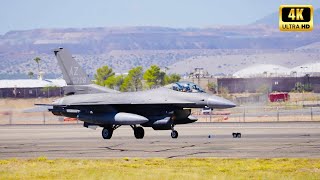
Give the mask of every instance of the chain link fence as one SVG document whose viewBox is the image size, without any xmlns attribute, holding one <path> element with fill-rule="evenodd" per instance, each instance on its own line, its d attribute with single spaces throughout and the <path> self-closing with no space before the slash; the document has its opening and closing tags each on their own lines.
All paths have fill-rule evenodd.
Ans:
<svg viewBox="0 0 320 180">
<path fill-rule="evenodd" d="M 242 106 L 234 108 L 223 110 L 217 110 L 210 112 L 212 113 L 204 114 L 198 110 L 192 112 L 192 115 L 198 118 L 198 122 L 275 122 L 298 121 L 320 121 L 320 107 L 266 107 L 258 107 Z M 83 122 L 73 118 L 67 118 L 55 116 L 49 112 L 24 113 L 20 110 L 6 110 L 2 109 L 0 112 L 0 125 L 17 124 L 78 124 Z"/>
<path fill-rule="evenodd" d="M 259 107 L 241 106 L 228 110 L 217 110 L 205 115 L 200 111 L 194 112 L 193 115 L 197 117 L 200 122 L 271 122 L 300 121 L 320 121 L 320 107 L 304 107 L 288 106 L 284 107 L 280 106 L 271 107 L 267 106 Z"/>
<path fill-rule="evenodd" d="M 28 113 L 24 113 L 20 111 L 8 110 L 10 111 L 4 111 L 0 112 L 0 125 L 14 125 L 19 124 L 23 125 L 23 124 L 27 125 L 32 124 L 45 124 L 43 125 L 50 124 L 77 124 L 82 123 L 78 120 L 73 118 L 68 118 L 55 116 L 50 112 L 44 112 Z"/>
</svg>

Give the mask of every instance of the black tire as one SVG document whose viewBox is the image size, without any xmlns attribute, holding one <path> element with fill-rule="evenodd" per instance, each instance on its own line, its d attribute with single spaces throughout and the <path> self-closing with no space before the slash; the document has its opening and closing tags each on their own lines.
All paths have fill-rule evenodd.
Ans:
<svg viewBox="0 0 320 180">
<path fill-rule="evenodd" d="M 235 133 L 237 134 L 237 138 L 241 138 L 241 133 Z"/>
<path fill-rule="evenodd" d="M 136 139 L 143 139 L 145 132 L 144 134 L 144 129 L 141 127 L 136 127 L 134 130 L 134 135 Z"/>
<path fill-rule="evenodd" d="M 237 133 L 232 133 L 233 138 L 237 138 Z"/>
<path fill-rule="evenodd" d="M 105 139 L 111 139 L 111 138 L 113 134 L 113 129 L 111 128 L 103 128 L 102 133 L 102 137 Z"/>
<path fill-rule="evenodd" d="M 178 138 L 178 132 L 175 130 L 174 129 L 171 133 L 171 137 L 175 139 Z"/>
</svg>

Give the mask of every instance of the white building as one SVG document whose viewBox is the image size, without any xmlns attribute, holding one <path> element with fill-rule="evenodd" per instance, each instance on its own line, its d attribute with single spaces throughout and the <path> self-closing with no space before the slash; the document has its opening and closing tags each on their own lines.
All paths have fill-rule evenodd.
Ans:
<svg viewBox="0 0 320 180">
<path fill-rule="evenodd" d="M 11 97 L 15 98 L 17 97 L 21 98 L 42 97 L 47 97 L 58 96 L 63 95 L 63 87 L 67 85 L 66 84 L 65 80 L 61 79 L 43 79 L 45 80 L 37 79 L 20 79 L 16 80 L 0 80 L 0 98 L 4 98 Z"/>
<path fill-rule="evenodd" d="M 238 71 L 233 74 L 234 77 L 239 78 L 243 78 L 262 77 L 280 77 L 289 76 L 290 74 L 290 69 L 282 66 L 270 64 L 257 64 L 259 65 L 254 65 Z"/>
<path fill-rule="evenodd" d="M 291 75 L 294 76 L 301 77 L 307 75 L 305 74 L 309 74 L 311 76 L 320 76 L 320 62 L 316 62 L 318 63 L 311 63 L 300 65 L 295 67 L 290 70 L 291 71 Z"/>
</svg>

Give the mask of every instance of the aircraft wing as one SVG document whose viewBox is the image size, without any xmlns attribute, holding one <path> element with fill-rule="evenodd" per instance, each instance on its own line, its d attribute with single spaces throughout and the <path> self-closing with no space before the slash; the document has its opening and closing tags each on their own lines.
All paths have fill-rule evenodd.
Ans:
<svg viewBox="0 0 320 180">
<path fill-rule="evenodd" d="M 178 102 L 176 101 L 174 102 L 114 102 L 110 103 L 102 102 L 79 102 L 75 103 L 57 104 L 34 104 L 37 106 L 42 106 L 49 107 L 46 109 L 49 109 L 53 107 L 54 106 L 66 106 L 64 107 L 71 106 L 104 106 L 121 105 L 175 105 L 184 104 L 193 105 L 197 103 L 192 102 L 182 101 Z"/>
<path fill-rule="evenodd" d="M 148 92 L 122 93 L 115 93 L 93 94 L 77 95 L 69 96 L 65 97 L 54 102 L 52 105 L 59 106 L 96 106 L 117 105 L 158 105 L 191 104 L 195 104 L 192 98 L 183 98 L 173 95 L 169 97 L 167 92 L 150 91 Z"/>
</svg>

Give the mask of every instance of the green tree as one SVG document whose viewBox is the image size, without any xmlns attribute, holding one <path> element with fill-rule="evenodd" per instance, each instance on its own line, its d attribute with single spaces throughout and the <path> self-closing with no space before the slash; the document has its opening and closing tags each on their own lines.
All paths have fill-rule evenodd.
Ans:
<svg viewBox="0 0 320 180">
<path fill-rule="evenodd" d="M 31 70 L 29 73 L 28 71 L 28 76 L 30 79 L 34 77 L 34 74 Z"/>
<path fill-rule="evenodd" d="M 111 76 L 104 81 L 105 86 L 106 86 L 112 89 L 119 90 L 120 90 L 120 88 L 124 81 L 125 77 L 124 75 L 120 75 L 118 76 L 115 75 Z"/>
<path fill-rule="evenodd" d="M 131 69 L 126 77 L 125 77 L 123 82 L 121 86 L 120 87 L 120 91 L 137 91 L 142 90 L 143 85 L 142 84 L 143 70 L 142 66 L 138 66 L 138 67 Z"/>
<path fill-rule="evenodd" d="M 158 66 L 157 65 L 153 65 L 148 69 L 147 69 L 143 76 L 143 79 L 146 80 L 146 83 L 149 88 L 152 88 L 157 87 L 163 85 L 165 85 L 165 72 L 162 72 Z"/>
<path fill-rule="evenodd" d="M 304 84 L 300 83 L 302 82 L 297 82 L 295 85 L 294 89 L 292 89 L 292 92 L 300 92 L 298 93 L 305 92 L 311 92 L 313 89 L 312 85 L 310 83 Z"/>
<path fill-rule="evenodd" d="M 170 75 L 166 75 L 165 78 L 165 84 L 175 83 L 176 82 L 180 81 L 181 77 L 180 75 L 176 74 L 172 74 Z"/>
<path fill-rule="evenodd" d="M 94 76 L 96 81 L 95 83 L 102 86 L 105 86 L 105 81 L 110 77 L 115 75 L 115 74 L 112 69 L 113 68 L 109 68 L 106 64 L 105 66 L 103 66 L 97 69 L 97 71 L 95 75 Z"/>
<path fill-rule="evenodd" d="M 310 84 L 312 83 L 306 83 L 308 84 L 304 84 L 304 91 L 309 92 L 311 92 L 313 89 L 312 85 Z"/>
<path fill-rule="evenodd" d="M 41 58 L 39 57 L 35 57 L 33 60 L 37 63 L 38 69 L 38 76 L 40 76 L 40 66 Z"/>
<path fill-rule="evenodd" d="M 211 82 L 210 81 L 207 85 L 208 90 L 212 92 L 212 93 L 216 93 L 217 85 L 216 83 Z"/>
<path fill-rule="evenodd" d="M 41 89 L 40 91 L 44 92 L 53 91 L 57 89 L 59 89 L 59 87 L 57 86 L 46 86 L 42 88 Z"/>
</svg>

